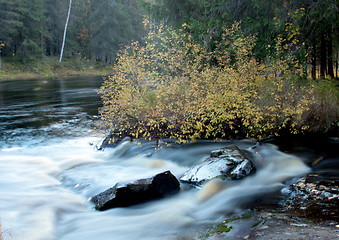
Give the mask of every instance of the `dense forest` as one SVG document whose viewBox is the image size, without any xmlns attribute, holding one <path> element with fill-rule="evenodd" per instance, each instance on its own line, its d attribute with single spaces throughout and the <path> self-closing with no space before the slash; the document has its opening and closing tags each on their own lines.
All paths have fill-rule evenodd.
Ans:
<svg viewBox="0 0 339 240">
<path fill-rule="evenodd" d="M 248 0 L 244 1 L 232 0 L 97 0 L 61 0 L 57 1 L 49 0 L 0 0 L 0 39 L 1 57 L 14 57 L 23 62 L 41 58 L 43 56 L 59 56 L 60 54 L 69 4 L 72 3 L 65 48 L 65 57 L 69 58 L 86 59 L 104 62 L 108 64 L 114 62 L 118 52 L 125 45 L 136 40 L 141 40 L 145 32 L 143 21 L 146 17 L 156 23 L 168 25 L 180 29 L 184 23 L 188 25 L 186 29 L 195 40 L 201 41 L 209 51 L 213 51 L 220 40 L 222 35 L 223 28 L 232 26 L 235 21 L 240 22 L 243 34 L 256 36 L 256 47 L 254 51 L 254 55 L 258 61 L 266 61 L 276 53 L 274 48 L 278 35 L 286 41 L 294 41 L 287 54 L 293 54 L 303 65 L 305 73 L 314 78 L 321 76 L 338 77 L 339 40 L 338 19 L 338 0 Z"/>
<path fill-rule="evenodd" d="M 142 32 L 142 16 L 135 0 L 75 0 L 71 1 L 67 0 L 34 0 L 30 1 L 24 0 L 0 0 L 0 41 L 3 45 L 1 52 L 1 57 L 6 57 L 13 56 L 24 62 L 44 56 L 59 56 L 61 49 L 67 14 L 69 9 L 70 3 L 72 3 L 67 33 L 65 49 L 65 57 L 72 58 L 83 58 L 110 63 L 114 60 L 118 49 L 123 45 L 129 43 L 132 39 L 137 40 Z"/>
<path fill-rule="evenodd" d="M 302 61 L 309 70 L 313 77 L 319 76 L 337 76 L 338 68 L 338 49 L 339 31 L 338 24 L 339 2 L 335 0 L 249 0 L 242 1 L 232 0 L 163 0 L 161 1 L 151 1 L 159 4 L 150 4 L 148 8 L 148 12 L 157 19 L 161 19 L 167 23 L 179 27 L 183 23 L 187 23 L 195 37 L 205 43 L 208 47 L 213 48 L 220 39 L 222 29 L 225 25 L 229 26 L 235 21 L 241 22 L 242 28 L 245 34 L 253 34 L 257 37 L 255 55 L 257 59 L 262 61 L 274 53 L 275 41 L 280 34 L 287 41 L 291 40 L 291 35 L 287 37 L 288 31 L 293 31 L 298 42 L 289 53 L 297 55 L 298 60 Z"/>
</svg>

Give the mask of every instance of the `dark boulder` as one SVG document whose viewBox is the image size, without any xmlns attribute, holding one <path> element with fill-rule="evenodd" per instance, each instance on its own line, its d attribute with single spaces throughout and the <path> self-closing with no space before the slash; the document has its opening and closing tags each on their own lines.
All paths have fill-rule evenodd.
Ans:
<svg viewBox="0 0 339 240">
<path fill-rule="evenodd" d="M 240 179 L 250 174 L 254 169 L 254 165 L 248 158 L 246 153 L 242 149 L 241 151 L 237 146 L 228 146 L 221 149 L 211 151 L 211 156 L 201 163 L 192 167 L 186 171 L 180 179 L 181 181 L 195 184 L 199 185 L 207 181 L 215 178 L 219 178 L 225 180 L 233 180 Z"/>
<path fill-rule="evenodd" d="M 176 177 L 169 171 L 168 171 L 155 175 L 154 177 L 143 179 L 128 183 L 118 183 L 113 187 L 91 198 L 91 201 L 95 204 L 95 208 L 101 211 L 117 207 L 126 207 L 147 201 L 162 198 L 169 195 L 177 193 L 180 189 L 180 184 Z"/>
</svg>

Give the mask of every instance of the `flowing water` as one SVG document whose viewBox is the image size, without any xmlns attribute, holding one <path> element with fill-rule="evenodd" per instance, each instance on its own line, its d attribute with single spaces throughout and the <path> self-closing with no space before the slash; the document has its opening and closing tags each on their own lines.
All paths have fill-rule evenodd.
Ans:
<svg viewBox="0 0 339 240">
<path fill-rule="evenodd" d="M 94 90 L 101 84 L 101 77 L 93 78 L 51 79 L 0 82 L 0 199 L 0 219 L 3 239 L 28 240 L 87 240 L 98 239 L 102 240 L 177 239 L 194 239 L 199 228 L 222 220 L 229 214 L 243 210 L 244 206 L 257 198 L 280 190 L 284 181 L 307 172 L 308 168 L 299 158 L 279 152 L 275 146 L 267 144 L 261 150 L 263 165 L 255 174 L 235 183 L 203 202 L 198 200 L 198 195 L 207 189 L 187 189 L 172 197 L 126 208 L 118 208 L 100 212 L 96 211 L 90 201 L 90 197 L 112 186 L 119 181 L 132 180 L 149 177 L 160 172 L 169 170 L 178 178 L 189 167 L 207 157 L 211 150 L 230 144 L 237 144 L 240 148 L 249 149 L 254 144 L 249 140 L 234 142 L 201 142 L 179 146 L 166 147 L 156 151 L 150 142 L 139 145 L 126 141 L 115 148 L 97 151 L 95 146 L 103 138 L 104 133 L 93 130 L 93 123 L 97 121 L 97 109 L 100 105 L 100 100 Z"/>
</svg>

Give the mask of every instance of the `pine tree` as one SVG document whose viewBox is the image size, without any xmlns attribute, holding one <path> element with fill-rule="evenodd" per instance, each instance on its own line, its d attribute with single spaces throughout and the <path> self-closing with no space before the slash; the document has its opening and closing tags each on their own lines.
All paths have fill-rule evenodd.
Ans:
<svg viewBox="0 0 339 240">
<path fill-rule="evenodd" d="M 138 38 L 139 31 L 141 23 L 141 17 L 136 10 L 136 5 L 134 0 L 96 0 L 92 2 L 93 10 L 90 19 L 90 29 L 91 39 L 90 44 L 93 54 L 98 61 L 104 61 L 108 64 L 114 60 L 119 49 L 125 44 Z"/>
<path fill-rule="evenodd" d="M 3 44 L 1 54 L 2 56 L 6 56 L 11 55 L 15 53 L 15 47 L 16 45 L 15 38 L 23 24 L 21 17 L 19 5 L 19 0 L 0 0 L 0 44 Z"/>
</svg>

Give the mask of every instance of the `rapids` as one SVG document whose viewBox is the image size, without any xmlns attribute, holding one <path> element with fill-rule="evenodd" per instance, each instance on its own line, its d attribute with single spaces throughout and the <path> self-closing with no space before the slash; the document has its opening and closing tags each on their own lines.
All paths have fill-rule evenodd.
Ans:
<svg viewBox="0 0 339 240">
<path fill-rule="evenodd" d="M 95 211 L 89 198 L 120 181 L 131 180 L 148 177 L 163 171 L 169 170 L 179 178 L 187 168 L 205 159 L 213 149 L 230 144 L 236 144 L 241 148 L 250 150 L 253 144 L 252 140 L 215 142 L 204 141 L 180 146 L 175 145 L 156 150 L 151 142 L 138 145 L 125 140 L 115 148 L 108 148 L 103 151 L 96 151 L 96 146 L 104 136 L 103 132 L 93 130 L 92 122 L 96 120 L 96 110 L 100 105 L 100 101 L 94 90 L 100 85 L 100 78 L 75 78 L 73 79 L 54 79 L 0 82 L 0 131 L 0 219 L 3 239 L 26 240 L 83 240 L 98 239 L 102 240 L 177 239 L 196 239 L 202 227 L 221 221 L 230 214 L 247 210 L 246 206 L 256 199 L 280 190 L 286 180 L 306 173 L 309 169 L 300 158 L 282 153 L 273 145 L 265 144 L 261 147 L 262 159 L 262 166 L 255 174 L 240 181 L 236 181 L 204 202 L 198 201 L 199 192 L 206 189 L 183 189 L 179 194 L 162 200 L 158 200 L 126 208 L 118 208 L 101 212 Z"/>
</svg>

